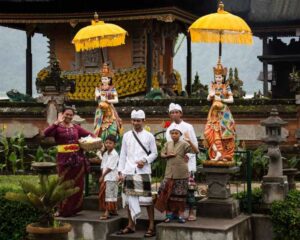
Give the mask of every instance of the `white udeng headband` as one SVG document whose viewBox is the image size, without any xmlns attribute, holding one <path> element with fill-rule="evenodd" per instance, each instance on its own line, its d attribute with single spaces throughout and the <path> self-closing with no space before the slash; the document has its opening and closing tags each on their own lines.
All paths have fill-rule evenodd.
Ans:
<svg viewBox="0 0 300 240">
<path fill-rule="evenodd" d="M 143 110 L 133 110 L 131 113 L 131 119 L 145 119 L 145 114 Z"/>
<path fill-rule="evenodd" d="M 176 110 L 182 112 L 182 108 L 179 104 L 171 103 L 169 106 L 169 112 Z"/>
</svg>

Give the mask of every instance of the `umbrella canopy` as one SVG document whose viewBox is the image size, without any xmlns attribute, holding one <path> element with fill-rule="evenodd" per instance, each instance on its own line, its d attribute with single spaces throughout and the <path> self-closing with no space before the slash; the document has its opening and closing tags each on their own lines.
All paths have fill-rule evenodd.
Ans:
<svg viewBox="0 0 300 240">
<path fill-rule="evenodd" d="M 206 15 L 202 17 L 197 20 L 189 27 L 189 31 L 191 36 L 191 41 L 194 42 L 219 43 L 248 44 L 252 44 L 253 42 L 251 29 L 243 19 L 228 12 L 224 11 L 224 4 L 220 1 L 219 6 L 217 13 Z"/>
<path fill-rule="evenodd" d="M 90 50 L 98 48 L 117 46 L 125 44 L 125 37 L 127 33 L 124 29 L 117 25 L 113 24 L 106 23 L 103 21 L 99 21 L 97 13 L 95 13 L 95 18 L 92 22 L 92 24 L 79 30 L 72 41 L 75 46 L 76 52 Z"/>
</svg>

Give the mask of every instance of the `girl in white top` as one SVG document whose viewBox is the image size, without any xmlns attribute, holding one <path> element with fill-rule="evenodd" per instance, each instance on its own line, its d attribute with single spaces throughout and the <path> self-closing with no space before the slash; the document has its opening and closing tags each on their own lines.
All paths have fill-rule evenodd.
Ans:
<svg viewBox="0 0 300 240">
<path fill-rule="evenodd" d="M 118 185 L 118 172 L 117 168 L 119 160 L 118 152 L 115 149 L 116 141 L 116 137 L 113 135 L 108 135 L 105 141 L 105 145 L 106 151 L 103 153 L 101 165 L 102 174 L 99 180 L 100 184 L 99 193 L 99 206 L 100 210 L 104 210 L 106 212 L 99 218 L 102 220 L 106 220 L 112 215 L 117 215 L 117 207 Z"/>
</svg>

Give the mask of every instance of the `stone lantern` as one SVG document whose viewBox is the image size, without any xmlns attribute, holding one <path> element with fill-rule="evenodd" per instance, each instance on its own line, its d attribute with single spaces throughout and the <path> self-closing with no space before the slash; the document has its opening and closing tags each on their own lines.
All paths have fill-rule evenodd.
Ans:
<svg viewBox="0 0 300 240">
<path fill-rule="evenodd" d="M 282 136 L 281 131 L 281 127 L 288 123 L 284 121 L 278 116 L 278 112 L 276 108 L 271 109 L 271 116 L 261 122 L 261 126 L 265 126 L 266 130 L 266 137 L 262 139 L 268 146 L 268 150 L 267 155 L 269 158 L 269 167 L 267 175 L 263 177 L 262 187 L 263 193 L 263 202 L 268 205 L 269 204 L 276 200 L 283 200 L 288 192 L 288 186 L 287 177 L 283 176 L 282 159 L 281 152 L 278 144 L 286 140 Z"/>
</svg>

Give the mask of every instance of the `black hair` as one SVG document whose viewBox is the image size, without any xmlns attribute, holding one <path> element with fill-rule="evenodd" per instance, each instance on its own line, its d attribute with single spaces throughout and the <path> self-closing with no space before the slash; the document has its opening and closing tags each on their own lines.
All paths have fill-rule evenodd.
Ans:
<svg viewBox="0 0 300 240">
<path fill-rule="evenodd" d="M 115 143 L 117 142 L 117 139 L 115 135 L 110 134 L 110 135 L 107 136 L 105 140 L 105 141 L 108 140 L 109 140 Z"/>
<path fill-rule="evenodd" d="M 63 113 L 68 110 L 70 110 L 74 113 L 72 114 L 76 114 L 76 111 L 75 106 L 70 106 L 64 105 L 62 110 L 62 114 Z"/>
</svg>

